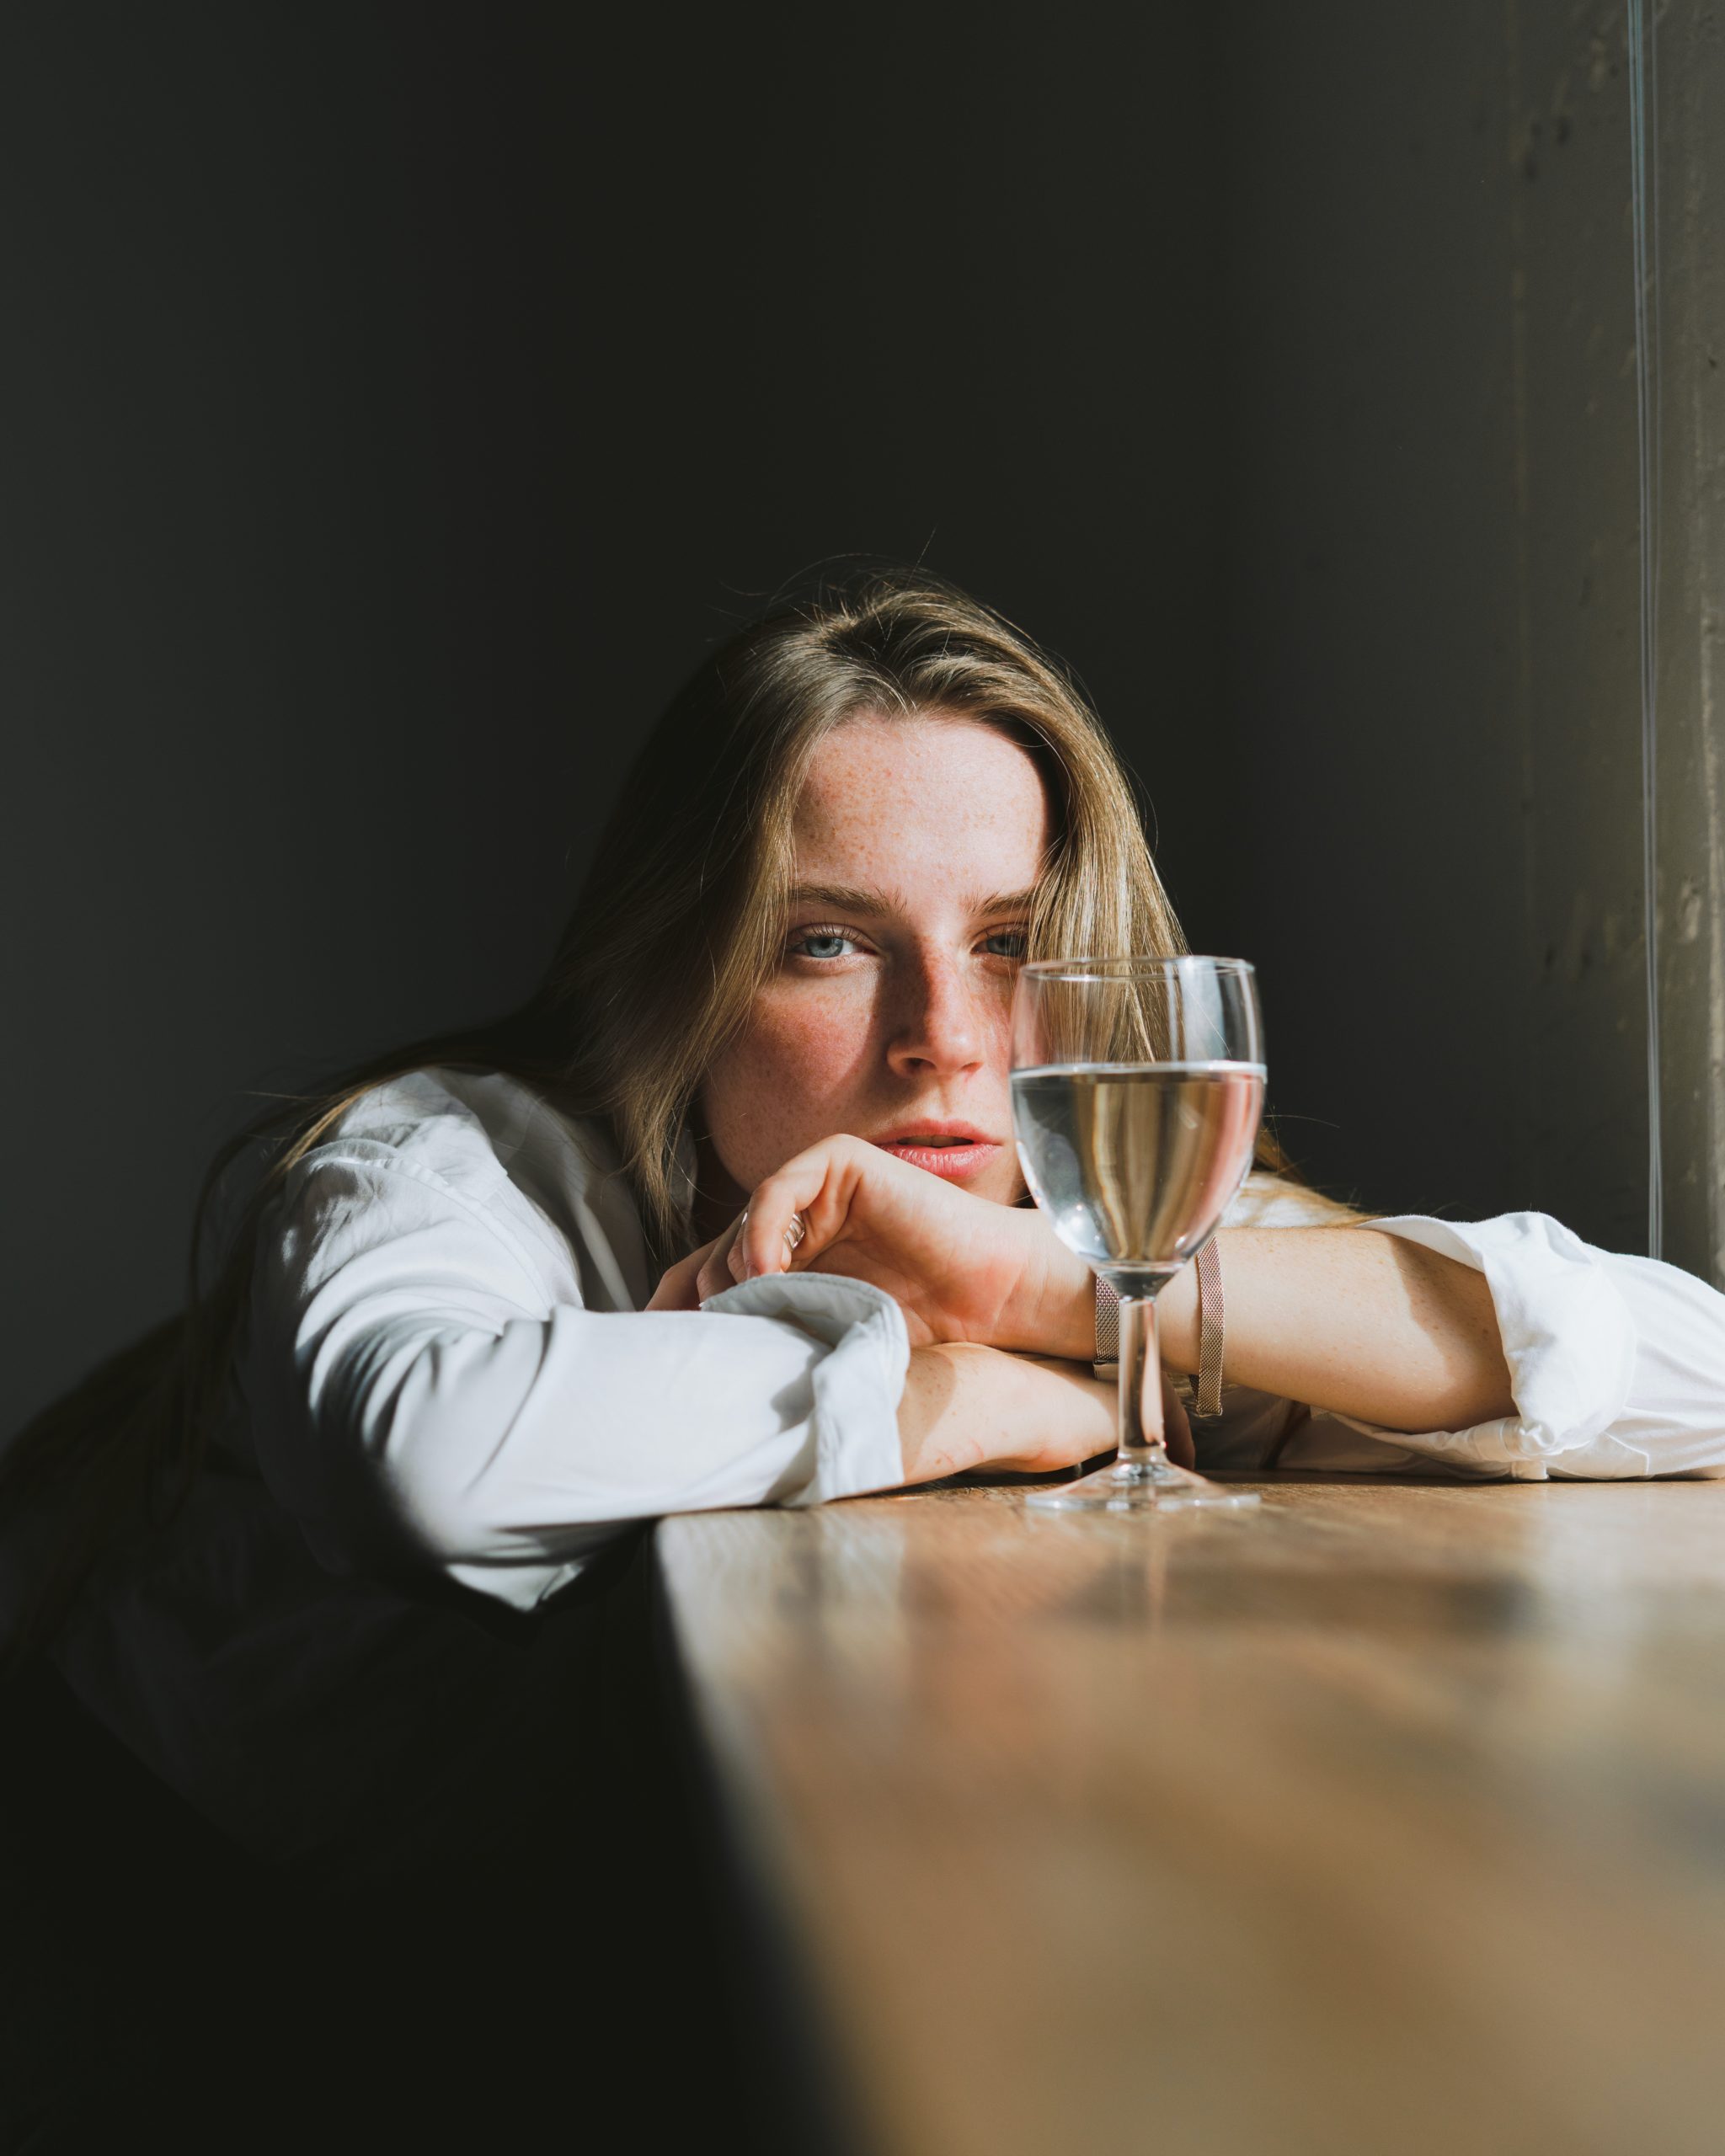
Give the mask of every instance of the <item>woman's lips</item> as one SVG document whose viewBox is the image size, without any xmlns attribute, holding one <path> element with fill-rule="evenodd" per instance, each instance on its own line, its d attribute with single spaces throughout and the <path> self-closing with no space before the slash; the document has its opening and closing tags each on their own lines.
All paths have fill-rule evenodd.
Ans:
<svg viewBox="0 0 1725 2156">
<path fill-rule="evenodd" d="M 943 1145 L 919 1144 L 912 1140 L 875 1141 L 889 1153 L 931 1173 L 950 1179 L 963 1180 L 979 1173 L 1003 1150 L 1000 1144 L 985 1140 L 951 1142 Z"/>
</svg>

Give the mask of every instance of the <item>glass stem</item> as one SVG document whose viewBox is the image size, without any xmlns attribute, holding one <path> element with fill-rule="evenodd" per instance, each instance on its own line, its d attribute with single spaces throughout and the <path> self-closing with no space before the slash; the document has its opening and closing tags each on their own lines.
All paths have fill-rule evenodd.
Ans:
<svg viewBox="0 0 1725 2156">
<path fill-rule="evenodd" d="M 1153 1472 L 1166 1461 L 1157 1317 L 1154 1294 L 1119 1293 L 1118 1311 L 1119 1397 L 1117 1466 Z"/>
</svg>

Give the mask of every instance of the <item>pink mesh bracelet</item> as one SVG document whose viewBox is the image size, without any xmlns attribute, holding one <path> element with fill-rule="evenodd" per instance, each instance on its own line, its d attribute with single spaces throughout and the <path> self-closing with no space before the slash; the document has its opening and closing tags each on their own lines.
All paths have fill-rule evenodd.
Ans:
<svg viewBox="0 0 1725 2156">
<path fill-rule="evenodd" d="M 1199 1311 L 1199 1369 L 1194 1414 L 1201 1419 L 1215 1419 L 1221 1414 L 1220 1397 L 1225 1340 L 1224 1299 L 1220 1262 L 1214 1236 L 1204 1244 L 1196 1260 Z"/>
<path fill-rule="evenodd" d="M 1205 1243 L 1196 1261 L 1199 1312 L 1199 1367 L 1194 1412 L 1200 1419 L 1215 1419 L 1220 1416 L 1225 1334 L 1224 1299 L 1220 1255 L 1214 1238 Z M 1114 1290 L 1101 1275 L 1096 1276 L 1094 1368 L 1099 1372 L 1112 1369 L 1118 1362 L 1118 1305 Z"/>
</svg>

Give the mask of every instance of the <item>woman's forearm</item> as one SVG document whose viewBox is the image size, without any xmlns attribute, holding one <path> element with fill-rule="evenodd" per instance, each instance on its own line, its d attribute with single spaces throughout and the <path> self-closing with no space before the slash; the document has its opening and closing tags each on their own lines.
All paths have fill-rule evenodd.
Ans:
<svg viewBox="0 0 1725 2156">
<path fill-rule="evenodd" d="M 1226 1289 L 1227 1380 L 1406 1433 L 1468 1428 L 1515 1412 L 1493 1302 L 1484 1274 L 1402 1238 L 1351 1227 L 1226 1230 L 1217 1237 Z M 1195 1270 L 1189 1265 L 1165 1290 L 1160 1302 L 1162 1358 L 1168 1366 L 1194 1375 L 1199 1368 Z"/>
<path fill-rule="evenodd" d="M 912 1352 L 898 1415 L 905 1481 L 916 1484 L 985 1465 L 1036 1473 L 1071 1465 L 1111 1447 L 1114 1434 L 1114 1389 L 1071 1362 L 1009 1353 L 985 1346 L 955 1343 L 921 1348 Z"/>
</svg>

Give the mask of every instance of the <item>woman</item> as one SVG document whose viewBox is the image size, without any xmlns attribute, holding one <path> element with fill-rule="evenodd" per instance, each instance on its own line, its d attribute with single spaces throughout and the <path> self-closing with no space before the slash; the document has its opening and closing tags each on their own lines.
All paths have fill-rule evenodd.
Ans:
<svg viewBox="0 0 1725 2156">
<path fill-rule="evenodd" d="M 81 2103 L 123 2041 L 150 2062 L 179 2139 L 192 2099 L 254 2144 L 264 2111 L 286 2118 L 292 2147 L 337 2116 L 446 2144 L 457 2099 L 487 2132 L 537 2096 L 548 2126 L 600 2090 L 633 2090 L 635 2138 L 664 2146 L 753 2111 L 739 2064 L 774 2050 L 723 2021 L 735 1960 L 698 1928 L 706 1887 L 673 1867 L 696 1838 L 650 1725 L 641 1570 L 624 1570 L 630 1524 L 678 1508 L 821 1501 L 975 1467 L 1058 1470 L 1110 1447 L 1113 1389 L 1093 1375 L 1092 1283 L 1023 1197 L 1007 1118 L 1007 1007 L 1023 955 L 1180 948 L 1122 771 L 1071 684 L 1015 629 L 931 578 L 906 574 L 776 613 L 718 651 L 666 716 L 628 783 L 547 980 L 503 1023 L 406 1049 L 254 1133 L 216 1193 L 232 1219 L 189 1314 L 126 1353 L 22 1435 L 0 1467 L 0 1517 L 51 1561 L 30 1620 L 77 1697 L 170 1787 L 264 1865 L 204 1885 L 78 1800 L 57 1878 L 96 1881 L 76 1920 L 50 1903 L 35 1963 L 77 1941 L 77 1988 L 45 2023 L 89 2022 L 91 1971 L 113 1971 L 88 2071 L 19 2096 L 24 2130 Z M 1197 1462 L 1594 1476 L 1708 1473 L 1725 1465 L 1725 1298 L 1666 1266 L 1599 1253 L 1536 1214 L 1473 1225 L 1356 1219 L 1297 1185 L 1270 1142 L 1220 1235 L 1227 1307 L 1225 1412 L 1198 1429 Z M 1174 1374 L 1198 1363 L 1191 1283 L 1165 1294 L 1163 1342 Z M 665 1968 L 702 2008 L 676 2025 L 679 2075 L 664 2072 Z M 131 2084 L 105 2139 L 136 2128 Z M 13 1784 L 49 1748 L 16 1748 Z M 157 1899 L 128 1923 L 139 1879 Z"/>
<path fill-rule="evenodd" d="M 66 1540 L 60 1602 L 144 1485 L 184 1487 L 203 1453 L 260 1477 L 328 1572 L 439 1577 L 522 1611 L 563 1589 L 628 1523 L 678 1508 L 831 1499 L 974 1468 L 1054 1470 L 1109 1448 L 1111 1388 L 1092 1374 L 1093 1283 L 1023 1198 L 1010 1134 L 1006 1018 L 1023 956 L 1182 948 L 1121 768 L 1071 682 L 1017 630 L 951 588 L 918 571 L 879 577 L 771 615 L 718 650 L 666 714 L 631 777 L 547 981 L 525 1009 L 493 1027 L 404 1049 L 254 1138 L 276 1147 L 195 1307 L 26 1434 L 8 1465 L 15 1487 L 48 1487 L 73 1462 L 85 1523 Z M 1228 1301 L 1225 1412 L 1199 1430 L 1197 1463 L 1544 1476 L 1718 1473 L 1725 1465 L 1725 1298 L 1670 1267 L 1595 1251 L 1542 1214 L 1462 1225 L 1413 1217 L 1365 1222 L 1298 1185 L 1270 1140 L 1219 1236 Z M 1195 1292 L 1183 1274 L 1162 1298 L 1164 1358 L 1175 1374 L 1197 1369 Z"/>
</svg>

